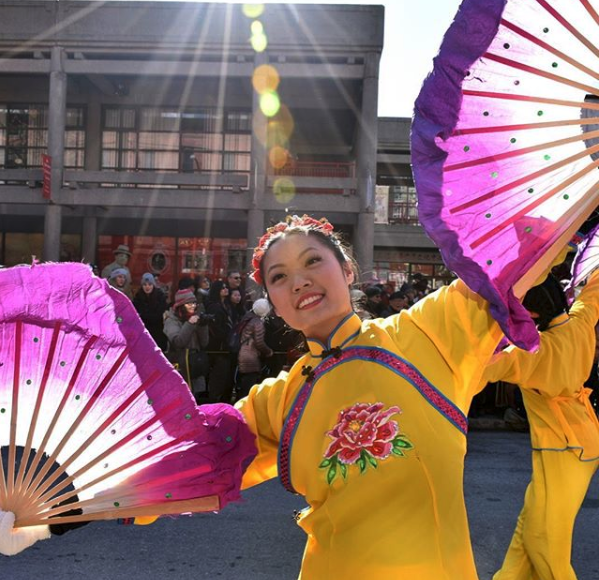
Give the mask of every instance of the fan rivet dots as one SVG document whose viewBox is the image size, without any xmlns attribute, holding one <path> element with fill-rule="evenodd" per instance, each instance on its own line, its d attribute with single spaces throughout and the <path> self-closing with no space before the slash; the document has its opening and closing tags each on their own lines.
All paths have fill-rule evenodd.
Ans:
<svg viewBox="0 0 599 580">
<path fill-rule="evenodd" d="M 151 406 L 152 404 L 153 406 L 153 401 L 152 399 L 148 399 L 147 402 L 147 404 Z"/>
<path fill-rule="evenodd" d="M 67 364 L 66 363 L 65 361 L 60 361 L 60 366 L 63 367 Z"/>
<path fill-rule="evenodd" d="M 120 316 L 116 318 L 116 322 L 119 324 L 121 323 L 123 319 L 122 320 L 122 316 L 121 318 Z"/>
<path fill-rule="evenodd" d="M 232 437 L 231 436 L 227 436 L 225 440 L 226 440 L 226 442 L 230 443 L 232 441 Z"/>
<path fill-rule="evenodd" d="M 524 229 L 525 233 L 531 233 L 532 231 L 532 227 L 528 226 Z"/>
<path fill-rule="evenodd" d="M 165 496 L 168 499 L 172 498 L 172 494 L 169 492 L 170 493 L 166 493 Z"/>
<path fill-rule="evenodd" d="M 570 196 L 568 194 L 564 194 L 566 195 L 563 195 L 563 199 L 568 200 Z"/>
<path fill-rule="evenodd" d="M 492 265 L 493 261 L 492 263 L 492 260 L 487 260 L 486 263 L 488 265 Z"/>
<path fill-rule="evenodd" d="M 185 413 L 185 419 L 189 420 L 190 418 L 191 420 L 191 414 L 187 413 L 186 415 Z"/>
<path fill-rule="evenodd" d="M 35 337 L 34 339 L 33 337 L 33 342 L 37 343 L 38 341 L 39 343 L 39 338 Z"/>
</svg>

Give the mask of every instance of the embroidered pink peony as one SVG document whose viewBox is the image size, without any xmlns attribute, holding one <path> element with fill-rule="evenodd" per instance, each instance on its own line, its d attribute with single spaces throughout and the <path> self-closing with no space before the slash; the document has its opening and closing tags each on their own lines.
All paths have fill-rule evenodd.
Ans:
<svg viewBox="0 0 599 580">
<path fill-rule="evenodd" d="M 398 422 L 390 419 L 393 415 L 401 413 L 401 408 L 394 406 L 384 409 L 384 403 L 358 403 L 340 412 L 337 423 L 332 430 L 326 433 L 332 440 L 324 454 L 324 459 L 318 467 L 328 469 L 327 479 L 330 484 L 339 472 L 346 479 L 348 465 L 357 464 L 363 474 L 368 464 L 374 468 L 378 466 L 377 460 L 386 460 L 390 455 L 405 456 L 404 451 L 414 447 L 404 435 L 400 434 Z"/>
</svg>

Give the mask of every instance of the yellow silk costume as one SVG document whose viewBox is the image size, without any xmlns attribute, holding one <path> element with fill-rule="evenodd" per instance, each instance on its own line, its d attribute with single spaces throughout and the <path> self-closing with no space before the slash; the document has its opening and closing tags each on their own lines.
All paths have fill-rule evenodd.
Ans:
<svg viewBox="0 0 599 580">
<path fill-rule="evenodd" d="M 257 386 L 237 405 L 257 437 L 258 455 L 244 476 L 245 488 L 276 476 L 278 453 L 282 482 L 304 496 L 310 506 L 300 514 L 299 523 L 308 536 L 300 577 L 304 580 L 329 580 L 353 578 L 427 580 L 477 580 L 471 547 L 463 493 L 463 466 L 466 449 L 465 416 L 476 388 L 502 334 L 497 324 L 492 320 L 487 303 L 458 280 L 422 300 L 409 310 L 387 319 L 361 322 L 354 313 L 344 320 L 328 339 L 328 345 L 308 340 L 310 350 L 290 371 Z"/>
<path fill-rule="evenodd" d="M 581 386 L 590 373 L 595 351 L 594 327 L 599 317 L 599 278 L 596 274 L 588 283 L 571 309 L 569 316 L 565 314 L 553 320 L 549 328 L 541 334 L 541 345 L 538 353 L 533 354 L 511 347 L 496 356 L 485 373 L 485 379 L 491 381 L 504 380 L 520 385 L 529 420 L 533 453 L 533 474 L 511 543 L 500 571 L 494 576 L 494 580 L 575 580 L 576 576 L 570 562 L 572 536 L 575 519 L 599 462 L 599 422 L 589 401 L 590 390 Z"/>
</svg>

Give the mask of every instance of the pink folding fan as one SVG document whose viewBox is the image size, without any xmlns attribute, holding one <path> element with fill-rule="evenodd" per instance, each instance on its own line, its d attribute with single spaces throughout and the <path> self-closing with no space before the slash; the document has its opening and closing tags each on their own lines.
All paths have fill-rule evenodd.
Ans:
<svg viewBox="0 0 599 580">
<path fill-rule="evenodd" d="M 447 266 L 491 303 L 492 312 L 511 341 L 522 347 L 532 349 L 539 343 L 535 326 L 517 299 L 537 280 L 599 203 L 599 14 L 591 0 L 464 0 L 444 39 L 432 72 L 426 80 L 416 102 L 412 136 L 412 161 L 419 202 L 419 220 L 440 249 Z"/>
<path fill-rule="evenodd" d="M 84 521 L 148 515 L 177 514 L 218 509 L 238 498 L 241 475 L 255 454 L 253 437 L 238 412 L 226 404 L 197 407 L 188 388 L 148 335 L 128 298 L 91 274 L 88 266 L 81 264 L 46 264 L 0 270 L 0 509 L 16 513 L 16 526 Z"/>
</svg>

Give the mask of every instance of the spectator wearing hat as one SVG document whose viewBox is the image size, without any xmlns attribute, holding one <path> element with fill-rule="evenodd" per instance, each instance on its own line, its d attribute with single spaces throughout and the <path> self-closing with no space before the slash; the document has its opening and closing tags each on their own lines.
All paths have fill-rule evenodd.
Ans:
<svg viewBox="0 0 599 580">
<path fill-rule="evenodd" d="M 409 308 L 408 299 L 404 293 L 400 291 L 397 291 L 390 294 L 388 307 L 382 311 L 381 316 L 385 318 L 393 315 L 397 314 L 403 310 Z"/>
<path fill-rule="evenodd" d="M 196 398 L 205 390 L 205 374 L 196 374 L 192 363 L 199 358 L 200 352 L 205 350 L 208 344 L 209 337 L 207 323 L 198 311 L 198 303 L 192 288 L 188 288 L 176 291 L 173 307 L 166 316 L 163 330 L 168 340 L 168 353 L 167 357 L 175 366 L 185 379 Z"/>
<path fill-rule="evenodd" d="M 261 298 L 254 302 L 251 310 L 247 312 L 241 322 L 240 335 L 240 348 L 238 358 L 238 366 L 239 372 L 237 384 L 237 400 L 247 396 L 251 387 L 261 381 L 263 364 L 261 359 L 272 357 L 273 351 L 265 342 L 265 326 L 263 320 L 271 310 L 267 299 Z"/>
<path fill-rule="evenodd" d="M 167 347 L 167 339 L 163 329 L 164 314 L 168 308 L 165 294 L 157 287 L 155 277 L 150 273 L 144 273 L 141 279 L 141 286 L 134 298 L 133 303 L 146 328 L 154 340 L 161 350 L 165 351 Z"/>
<path fill-rule="evenodd" d="M 131 284 L 132 280 L 130 271 L 127 264 L 132 254 L 131 253 L 128 245 L 120 244 L 113 252 L 115 257 L 114 261 L 106 266 L 102 271 L 101 277 L 110 281 L 112 272 L 117 269 L 125 270 L 126 274 L 126 281 L 125 285 L 126 291 L 125 293 L 131 297 Z"/>
<path fill-rule="evenodd" d="M 130 287 L 127 286 L 127 272 L 129 271 L 124 268 L 115 268 L 111 273 L 108 281 L 110 286 L 118 290 L 124 294 L 129 298 L 132 299 L 132 293 Z"/>
</svg>

